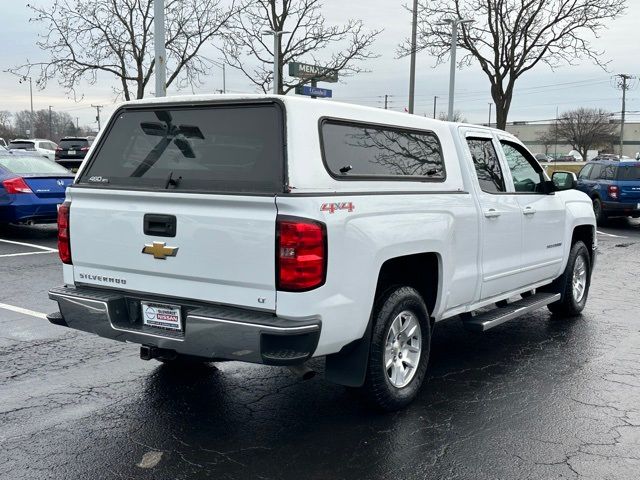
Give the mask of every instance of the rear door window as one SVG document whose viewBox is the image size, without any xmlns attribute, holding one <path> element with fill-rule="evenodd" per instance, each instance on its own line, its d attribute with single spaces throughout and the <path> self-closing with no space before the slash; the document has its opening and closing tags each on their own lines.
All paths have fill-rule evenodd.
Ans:
<svg viewBox="0 0 640 480">
<path fill-rule="evenodd" d="M 322 141 L 324 158 L 330 172 L 339 179 L 378 179 L 387 178 L 394 179 L 445 180 L 445 170 L 441 147 L 437 137 L 434 132 L 343 122 L 335 120 L 328 120 L 322 123 Z"/>
<path fill-rule="evenodd" d="M 114 116 L 95 153 L 78 183 L 95 186 L 168 190 L 273 194 L 283 191 L 284 177 L 283 114 L 276 103 L 260 104 L 218 105 L 190 107 L 166 106 L 143 109 L 125 109 Z"/>
<path fill-rule="evenodd" d="M 616 176 L 616 167 L 613 165 L 606 165 L 603 170 L 602 174 L 602 178 L 605 180 L 614 180 Z"/>
<path fill-rule="evenodd" d="M 468 138 L 467 141 L 481 189 L 486 192 L 491 193 L 505 192 L 506 190 L 502 169 L 492 140 L 484 138 Z"/>
</svg>

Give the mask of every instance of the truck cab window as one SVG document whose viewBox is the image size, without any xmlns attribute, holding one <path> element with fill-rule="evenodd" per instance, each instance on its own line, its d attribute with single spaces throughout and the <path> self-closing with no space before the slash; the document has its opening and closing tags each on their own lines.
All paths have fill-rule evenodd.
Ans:
<svg viewBox="0 0 640 480">
<path fill-rule="evenodd" d="M 503 174 L 492 140 L 483 138 L 468 138 L 467 141 L 479 183 L 482 190 L 489 193 L 502 192 L 506 191 Z"/>
<path fill-rule="evenodd" d="M 518 192 L 544 193 L 543 187 L 544 177 L 542 170 L 534 159 L 529 157 L 526 151 L 518 145 L 508 142 L 502 141 L 501 144 L 513 179 L 515 191 Z"/>
</svg>

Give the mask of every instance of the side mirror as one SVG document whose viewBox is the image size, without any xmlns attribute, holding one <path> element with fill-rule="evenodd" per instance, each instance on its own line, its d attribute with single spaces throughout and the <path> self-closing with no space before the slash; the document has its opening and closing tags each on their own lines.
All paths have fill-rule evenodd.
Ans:
<svg viewBox="0 0 640 480">
<path fill-rule="evenodd" d="M 562 191 L 576 188 L 577 184 L 577 177 L 575 173 L 566 171 L 557 171 L 552 174 L 552 181 L 557 191 Z"/>
</svg>

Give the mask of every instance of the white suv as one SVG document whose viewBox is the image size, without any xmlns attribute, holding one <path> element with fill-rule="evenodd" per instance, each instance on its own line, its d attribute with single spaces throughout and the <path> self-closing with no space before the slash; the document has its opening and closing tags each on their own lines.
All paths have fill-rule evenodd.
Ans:
<svg viewBox="0 0 640 480">
<path fill-rule="evenodd" d="M 55 152 L 58 147 L 55 143 L 49 140 L 41 139 L 15 139 L 10 142 L 7 148 L 11 149 L 36 151 L 39 154 L 51 160 L 55 160 Z"/>
</svg>

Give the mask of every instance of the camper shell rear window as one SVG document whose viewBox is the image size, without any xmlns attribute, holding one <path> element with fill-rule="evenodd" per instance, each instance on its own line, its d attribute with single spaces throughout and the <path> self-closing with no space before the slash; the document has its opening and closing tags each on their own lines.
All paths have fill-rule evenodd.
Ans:
<svg viewBox="0 0 640 480">
<path fill-rule="evenodd" d="M 81 185 L 95 187 L 172 191 L 271 194 L 282 192 L 284 183 L 284 109 L 276 102 L 258 103 L 213 104 L 184 106 L 163 104 L 139 108 L 127 106 L 116 113 L 77 183 Z"/>
</svg>

